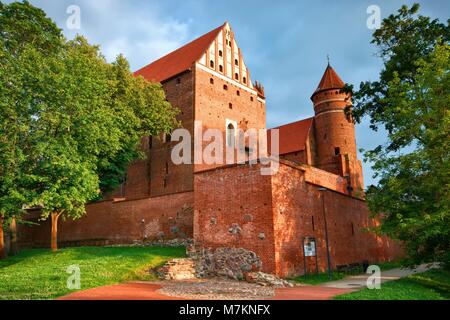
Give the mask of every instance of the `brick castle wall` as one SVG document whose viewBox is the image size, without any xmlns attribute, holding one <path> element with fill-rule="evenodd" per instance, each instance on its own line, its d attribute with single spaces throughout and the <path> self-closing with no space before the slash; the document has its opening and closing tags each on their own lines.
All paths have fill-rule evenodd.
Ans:
<svg viewBox="0 0 450 320">
<path fill-rule="evenodd" d="M 104 201 L 93 204 L 87 205 L 87 214 L 77 221 L 60 219 L 58 226 L 58 241 L 61 246 L 85 245 L 128 244 L 137 241 L 147 241 L 192 238 L 193 212 L 193 192 L 187 192 L 170 195 L 148 198 L 138 200 L 114 202 L 110 201 Z M 40 224 L 37 226 L 19 225 L 18 233 L 20 245 L 24 247 L 49 247 L 51 230 L 51 223 L 49 219 L 45 221 L 38 221 L 39 212 L 29 215 L 28 220 Z"/>
<path fill-rule="evenodd" d="M 320 184 L 311 184 L 309 168 L 288 165 L 281 163 L 279 172 L 273 176 L 261 176 L 260 171 L 261 164 L 234 166 L 196 173 L 194 181 L 195 189 L 195 205 L 194 238 L 197 243 L 206 248 L 214 248 L 227 246 L 244 248 L 256 252 L 263 262 L 263 270 L 282 276 L 302 274 L 304 269 L 302 238 L 307 236 L 316 238 L 319 271 L 324 271 L 327 263 L 324 230 L 322 194 L 319 190 Z M 400 252 L 399 246 L 385 238 L 380 238 L 364 232 L 364 228 L 372 225 L 366 203 L 359 199 L 351 197 L 343 193 L 345 189 L 339 186 L 342 178 L 330 173 L 320 170 L 324 179 L 323 184 L 338 191 L 325 191 L 325 213 L 327 218 L 332 267 L 364 261 L 377 262 L 394 259 Z M 315 271 L 315 258 L 307 258 L 308 272 Z M 332 181 L 338 181 L 334 187 Z"/>
</svg>

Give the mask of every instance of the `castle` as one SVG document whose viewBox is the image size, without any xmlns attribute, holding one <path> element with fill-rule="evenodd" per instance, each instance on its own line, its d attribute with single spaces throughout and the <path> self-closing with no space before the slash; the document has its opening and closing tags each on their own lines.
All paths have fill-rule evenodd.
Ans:
<svg viewBox="0 0 450 320">
<path fill-rule="evenodd" d="M 215 164 L 195 163 L 173 164 L 171 153 L 176 143 L 169 135 L 142 138 L 142 149 L 147 155 L 146 159 L 134 162 L 129 168 L 126 180 L 116 192 L 103 200 L 87 206 L 87 215 L 80 220 L 61 222 L 59 228 L 59 245 L 99 245 L 193 238 L 197 245 L 205 248 L 236 247 L 253 251 L 263 262 L 263 271 L 286 276 L 317 270 L 325 271 L 329 262 L 333 268 L 366 260 L 373 262 L 389 260 L 399 252 L 398 246 L 385 237 L 378 237 L 364 230 L 376 223 L 370 216 L 364 199 L 362 166 L 357 157 L 354 123 L 345 109 L 351 105 L 350 97 L 340 91 L 345 84 L 329 64 L 318 86 L 311 98 L 315 113 L 314 117 L 268 130 L 269 146 L 274 143 L 270 139 L 273 129 L 278 129 L 280 158 L 277 172 L 272 175 L 261 175 L 262 162 L 250 163 Z M 180 110 L 179 119 L 183 127 L 191 133 L 191 153 L 200 129 L 217 129 L 221 131 L 228 145 L 238 129 L 266 129 L 266 100 L 263 86 L 252 79 L 230 25 L 226 23 L 221 26 L 139 70 L 134 74 L 162 84 L 169 102 Z M 41 226 L 22 226 L 19 231 L 21 245 L 26 246 L 47 246 L 50 238 L 50 222 L 40 222 Z"/>
</svg>

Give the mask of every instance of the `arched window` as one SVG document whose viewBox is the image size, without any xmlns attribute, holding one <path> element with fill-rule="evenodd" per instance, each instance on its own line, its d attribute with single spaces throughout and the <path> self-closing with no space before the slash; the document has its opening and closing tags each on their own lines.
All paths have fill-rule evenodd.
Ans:
<svg viewBox="0 0 450 320">
<path fill-rule="evenodd" d="M 222 72 L 223 72 L 223 66 L 221 65 L 219 65 L 219 71 Z"/>
<path fill-rule="evenodd" d="M 222 57 L 223 55 L 223 54 L 222 50 L 219 50 L 219 56 Z"/>
<path fill-rule="evenodd" d="M 235 73 L 235 79 L 238 80 L 239 80 L 239 74 L 237 73 Z"/>
<path fill-rule="evenodd" d="M 239 64 L 239 63 L 238 59 L 235 59 L 235 65 L 238 66 Z"/>
<path fill-rule="evenodd" d="M 235 128 L 233 124 L 231 123 L 229 123 L 227 127 L 226 138 L 226 143 L 228 147 L 234 147 L 235 143 Z"/>
<path fill-rule="evenodd" d="M 210 62 L 210 67 L 213 68 L 214 68 L 214 62 L 212 59 Z"/>
<path fill-rule="evenodd" d="M 247 77 L 243 77 L 243 83 L 246 84 L 247 83 L 246 78 Z"/>
</svg>

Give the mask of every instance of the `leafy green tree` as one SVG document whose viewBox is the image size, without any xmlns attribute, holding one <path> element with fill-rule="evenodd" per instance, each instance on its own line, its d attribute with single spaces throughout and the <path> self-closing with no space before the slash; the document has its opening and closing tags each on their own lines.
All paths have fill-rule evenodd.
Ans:
<svg viewBox="0 0 450 320">
<path fill-rule="evenodd" d="M 63 39 L 61 32 L 51 20 L 47 19 L 44 12 L 26 2 L 21 3 L 17 2 L 6 5 L 0 2 L 0 215 L 5 222 L 15 222 L 15 216 L 19 217 L 22 212 L 22 206 L 31 199 L 31 192 L 29 184 L 33 179 L 31 173 L 26 168 L 27 156 L 30 152 L 29 131 L 33 106 L 31 102 L 34 97 L 28 90 L 32 87 L 27 75 L 33 72 L 36 67 L 30 54 L 24 54 L 31 49 L 47 55 L 52 54 L 62 47 Z M 0 252 L 4 247 L 0 242 Z M 11 246 L 14 252 L 14 240 Z"/>
<path fill-rule="evenodd" d="M 372 129 L 377 130 L 381 127 L 387 130 L 388 142 L 366 153 L 366 158 L 374 163 L 373 169 L 380 179 L 378 185 L 368 189 L 367 198 L 370 209 L 379 216 L 382 223 L 378 230 L 404 242 L 407 255 L 404 263 L 411 265 L 426 262 L 438 261 L 450 266 L 449 165 L 449 109 L 450 99 L 449 66 L 450 58 L 449 54 L 450 26 L 417 14 L 420 5 L 416 4 L 410 8 L 403 6 L 398 12 L 383 20 L 381 28 L 375 31 L 372 42 L 379 47 L 379 54 L 385 64 L 378 81 L 362 83 L 358 91 L 352 93 L 354 98 L 353 113 L 358 122 L 365 116 L 369 115 Z M 348 86 L 346 90 L 353 91 L 352 87 Z"/>
<path fill-rule="evenodd" d="M 67 42 L 54 24 L 42 11 L 33 7 L 28 2 L 0 5 L 0 20 L 6 23 L 1 32 L 0 67 L 5 71 L 0 76 L 2 110 L 0 114 L 1 135 L 0 146 L 0 169 L 4 174 L 0 180 L 0 211 L 5 212 L 19 212 L 24 205 L 40 207 L 43 219 L 51 218 L 52 226 L 51 245 L 53 250 L 57 250 L 57 225 L 60 217 L 76 219 L 85 214 L 85 204 L 100 197 L 102 190 L 107 191 L 116 187 L 130 163 L 143 155 L 139 150 L 141 138 L 146 135 L 170 131 L 178 124 L 175 119 L 177 112 L 166 100 L 161 85 L 148 82 L 141 77 L 135 78 L 129 69 L 128 62 L 120 55 L 112 65 L 106 62 L 98 47 L 90 45 L 82 36 Z"/>
<path fill-rule="evenodd" d="M 108 64 L 100 53 L 98 47 L 89 45 L 84 38 L 78 37 L 66 44 L 61 60 L 61 55 L 54 58 L 41 57 L 40 74 L 35 74 L 42 87 L 39 91 L 43 94 L 32 128 L 35 149 L 36 165 L 34 171 L 37 178 L 37 194 L 32 204 L 42 207 L 43 218 L 51 217 L 52 225 L 52 249 L 56 250 L 57 223 L 60 216 L 76 219 L 84 215 L 86 203 L 96 199 L 101 192 L 101 188 L 107 190 L 115 187 L 129 164 L 140 156 L 139 148 L 142 135 L 164 131 L 169 133 L 176 124 L 175 118 L 176 112 L 166 100 L 161 86 L 149 83 L 141 78 L 134 78 L 125 59 L 119 56 L 114 64 Z"/>
</svg>

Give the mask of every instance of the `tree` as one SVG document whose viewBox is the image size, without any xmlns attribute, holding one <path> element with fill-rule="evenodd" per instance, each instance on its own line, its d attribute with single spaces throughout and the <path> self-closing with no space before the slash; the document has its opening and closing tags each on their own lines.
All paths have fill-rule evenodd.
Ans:
<svg viewBox="0 0 450 320">
<path fill-rule="evenodd" d="M 7 150 L 6 155 L 19 151 L 15 156 L 0 157 L 2 172 L 8 172 L 4 179 L 0 179 L 0 211 L 9 212 L 20 211 L 24 204 L 41 208 L 42 219 L 52 218 L 51 248 L 57 250 L 57 230 L 60 217 L 76 219 L 85 214 L 85 205 L 98 198 L 102 190 L 110 190 L 116 186 L 130 162 L 143 155 L 139 150 L 140 139 L 145 135 L 171 131 L 177 124 L 175 117 L 178 111 L 166 101 L 164 92 L 159 84 L 150 83 L 141 78 L 134 78 L 125 59 L 120 55 L 113 64 L 107 63 L 97 47 L 90 44 L 80 35 L 71 41 L 66 41 L 50 19 L 42 11 L 25 2 L 0 6 L 0 22 L 4 21 L 6 25 L 2 31 L 2 68 L 8 72 L 0 76 L 0 85 L 10 91 L 1 92 L 2 97 L 8 98 L 8 92 L 13 97 L 0 102 L 5 111 L 0 114 L 2 129 L 7 135 L 1 137 L 0 151 Z M 9 129 L 11 125 L 17 125 L 17 144 L 10 143 L 12 135 Z M 10 170 L 5 164 L 14 163 Z M 16 36 L 24 41 L 15 41 Z M 36 36 L 30 38 L 30 31 Z"/>
<path fill-rule="evenodd" d="M 6 222 L 16 221 L 12 217 L 19 217 L 22 212 L 22 206 L 30 200 L 31 191 L 29 185 L 32 180 L 30 172 L 26 170 L 27 156 L 30 152 L 29 128 L 33 113 L 31 101 L 35 96 L 26 91 L 33 85 L 28 80 L 28 74 L 33 72 L 35 66 L 31 54 L 26 54 L 31 49 L 47 55 L 57 52 L 62 45 L 62 36 L 60 31 L 52 21 L 46 18 L 45 13 L 41 10 L 32 6 L 26 1 L 22 3 L 13 3 L 6 5 L 0 2 L 0 214 Z M 0 243 L 0 250 L 3 250 L 2 243 Z"/>
<path fill-rule="evenodd" d="M 379 178 L 378 186 L 369 188 L 367 192 L 367 200 L 370 208 L 381 221 L 379 231 L 403 242 L 405 246 L 407 255 L 404 263 L 412 265 L 424 262 L 441 262 L 450 267 L 449 160 L 449 113 L 450 95 L 449 70 L 450 53 L 448 43 L 450 39 L 450 24 L 445 25 L 436 20 L 416 14 L 420 6 L 416 4 L 410 8 L 403 6 L 396 15 L 391 15 L 383 21 L 381 28 L 374 33 L 372 42 L 380 48 L 379 54 L 384 59 L 384 67 L 378 81 L 362 83 L 358 91 L 353 92 L 354 100 L 353 113 L 358 122 L 365 116 L 369 115 L 372 129 L 385 128 L 388 135 L 387 143 L 367 152 L 366 159 L 374 163 L 373 168 Z M 349 86 L 345 90 L 352 91 L 353 87 Z"/>
<path fill-rule="evenodd" d="M 85 205 L 99 196 L 102 187 L 106 189 L 113 187 L 130 162 L 139 157 L 140 138 L 145 134 L 164 131 L 169 132 L 176 123 L 174 117 L 177 113 L 166 100 L 162 88 L 158 85 L 149 83 L 141 78 L 135 79 L 129 70 L 128 64 L 122 56 L 113 64 L 108 64 L 100 53 L 98 47 L 89 45 L 84 38 L 78 37 L 67 43 L 61 60 L 60 56 L 50 59 L 41 56 L 40 74 L 35 76 L 42 86 L 39 91 L 42 95 L 39 111 L 34 115 L 35 121 L 32 128 L 36 161 L 35 174 L 38 178 L 37 195 L 32 204 L 41 206 L 44 219 L 51 217 L 52 227 L 52 251 L 57 249 L 57 224 L 60 216 L 76 219 L 85 214 Z M 121 160 L 115 161 L 116 157 Z"/>
</svg>

